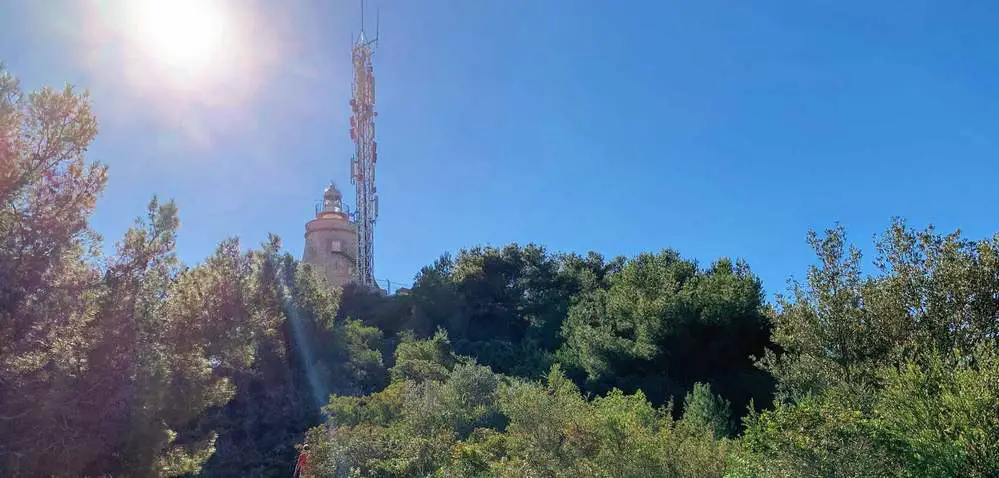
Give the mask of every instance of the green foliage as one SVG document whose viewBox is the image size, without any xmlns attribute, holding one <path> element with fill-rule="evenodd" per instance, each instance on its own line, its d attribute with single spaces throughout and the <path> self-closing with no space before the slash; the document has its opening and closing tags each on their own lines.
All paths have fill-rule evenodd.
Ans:
<svg viewBox="0 0 999 478">
<path fill-rule="evenodd" d="M 567 311 L 575 296 L 586 288 L 600 286 L 614 266 L 593 252 L 585 258 L 574 255 L 551 254 L 534 244 L 525 246 L 510 245 L 501 249 L 489 247 L 463 250 L 455 257 L 445 255 L 418 274 L 408 302 L 412 307 L 410 328 L 420 337 L 427 337 L 439 328 L 446 330 L 451 338 L 457 352 L 471 356 L 500 372 L 529 377 L 542 377 L 553 361 L 553 354 L 561 342 L 560 330 Z"/>
<path fill-rule="evenodd" d="M 682 422 L 693 430 L 710 433 L 716 439 L 730 436 L 735 432 L 731 416 L 730 403 L 725 398 L 713 394 L 709 384 L 696 383 L 691 391 L 686 396 L 684 400 Z"/>
<path fill-rule="evenodd" d="M 441 365 L 437 375 L 422 375 L 415 379 L 393 371 L 394 382 L 383 391 L 363 397 L 333 397 L 325 409 L 328 423 L 309 432 L 308 437 L 316 476 L 566 476 L 623 477 L 666 476 L 674 477 L 721 476 L 724 458 L 731 446 L 726 440 L 716 440 L 709 434 L 674 423 L 669 408 L 656 408 L 640 393 L 631 396 L 614 389 L 608 396 L 587 400 L 556 365 L 542 383 L 507 378 L 471 361 L 445 353 L 429 353 L 441 350 L 443 333 L 433 339 L 404 343 L 407 357 L 397 359 L 397 367 L 413 361 L 455 364 L 450 369 Z"/>
<path fill-rule="evenodd" d="M 848 246 L 843 228 L 829 229 L 823 237 L 811 232 L 809 239 L 819 258 L 819 264 L 809 268 L 807 284 L 794 283 L 791 297 L 778 297 L 780 312 L 774 316 L 773 340 L 784 353 L 769 355 L 762 364 L 778 378 L 780 397 L 789 399 L 847 384 L 855 384 L 861 389 L 877 386 L 874 374 L 879 367 L 936 350 L 966 350 L 979 344 L 994 344 L 999 333 L 995 318 L 999 313 L 999 304 L 994 299 L 999 293 L 999 236 L 988 240 L 972 241 L 961 238 L 959 234 L 936 235 L 931 227 L 923 231 L 915 231 L 896 220 L 878 242 L 876 264 L 879 274 L 867 278 L 861 275 L 861 253 L 854 247 Z"/>
<path fill-rule="evenodd" d="M 550 254 L 537 246 L 509 246 L 502 248 L 478 248 L 461 251 L 456 257 L 446 256 L 421 271 L 412 290 L 410 324 L 417 337 L 428 337 L 432 326 L 446 329 L 457 353 L 470 356 L 504 374 L 538 379 L 556 362 L 564 365 L 568 374 L 589 392 L 604 393 L 615 387 L 631 391 L 642 390 L 657 403 L 681 397 L 698 381 L 711 381 L 742 410 L 752 397 L 766 405 L 772 385 L 766 374 L 754 367 L 750 355 L 761 356 L 769 342 L 760 284 L 744 263 L 721 259 L 704 271 L 672 251 L 607 262 L 599 255 Z"/>
<path fill-rule="evenodd" d="M 810 269 L 807 286 L 794 285 L 793 300 L 780 298 L 781 309 L 775 316 L 774 340 L 784 353 L 768 355 L 762 364 L 775 374 L 784 403 L 749 419 L 741 454 L 733 459 L 732 476 L 962 476 L 973 477 L 996 476 L 999 459 L 995 443 L 999 443 L 996 346 L 997 240 L 967 241 L 958 234 L 939 236 L 930 229 L 916 233 L 897 220 L 878 242 L 878 276 L 861 277 L 859 251 L 847 246 L 842 228 L 832 229 L 823 237 L 809 235 L 821 262 Z"/>
<path fill-rule="evenodd" d="M 352 318 L 366 325 L 376 328 L 386 336 L 392 338 L 413 327 L 412 307 L 411 298 L 406 296 L 388 296 L 382 291 L 347 283 L 342 290 L 343 298 L 338 313 L 338 318 Z"/>
<path fill-rule="evenodd" d="M 96 135 L 96 124 L 88 97 L 68 87 L 61 90 L 45 89 L 25 95 L 16 79 L 0 66 L 0 424 L 0 475 L 41 469 L 42 463 L 58 461 L 46 457 L 51 449 L 61 449 L 65 461 L 80 462 L 72 443 L 78 417 L 74 417 L 78 377 L 85 369 L 86 343 L 82 340 L 87 324 L 95 320 L 98 307 L 92 285 L 101 278 L 88 262 L 98 251 L 98 239 L 86 222 L 106 181 L 106 167 L 85 161 L 85 151 Z"/>
<path fill-rule="evenodd" d="M 919 363 L 909 362 L 900 367 L 887 368 L 883 377 L 885 385 L 871 412 L 877 427 L 893 446 L 891 451 L 903 461 L 910 476 L 955 476 L 982 477 L 999 475 L 999 366 L 999 355 L 993 347 L 982 346 L 969 355 L 957 353 L 946 356 L 931 354 Z"/>
<path fill-rule="evenodd" d="M 411 336 L 406 336 L 396 349 L 394 365 L 391 370 L 392 380 L 410 380 L 418 382 L 426 380 L 443 380 L 454 366 L 456 360 L 447 333 L 440 329 L 430 340 L 416 340 Z"/>
<path fill-rule="evenodd" d="M 999 473 L 999 392 L 999 361 L 994 350 L 983 349 L 972 356 L 929 356 L 925 365 L 909 362 L 898 367 L 885 367 L 877 375 L 884 385 L 876 390 L 872 403 L 857 403 L 856 394 L 843 390 L 828 390 L 819 396 L 805 398 L 794 404 L 779 404 L 776 409 L 750 418 L 742 445 L 745 453 L 733 460 L 733 476 L 807 476 L 988 477 Z"/>
<path fill-rule="evenodd" d="M 877 241 L 876 273 L 863 275 L 861 255 L 839 227 L 807 237 L 819 260 L 775 307 L 764 303 L 761 285 L 745 263 L 722 258 L 705 268 L 671 250 L 608 261 L 599 255 L 553 254 L 536 245 L 474 248 L 443 256 L 420 272 L 410 294 L 396 297 L 362 287 L 330 288 L 306 265 L 283 253 L 277 236 L 251 252 L 228 238 L 203 263 L 185 267 L 174 254 L 179 220 L 176 205 L 153 198 L 145 213 L 104 258 L 100 238 L 87 224 L 108 177 L 106 167 L 85 158 L 98 129 L 88 97 L 69 88 L 24 94 L 13 77 L 0 68 L 0 476 L 280 476 L 292 471 L 299 441 L 311 444 L 312 476 L 613 477 L 999 477 L 999 236 L 977 241 L 910 228 L 897 219 Z M 745 411 L 743 435 L 737 438 L 732 414 Z M 680 415 L 671 405 L 684 397 Z"/>
<path fill-rule="evenodd" d="M 0 476 L 175 476 L 200 473 L 247 476 L 287 472 L 295 456 L 291 444 L 320 417 L 312 410 L 331 393 L 367 393 L 381 386 L 387 377 L 378 352 L 381 332 L 354 322 L 335 322 L 340 296 L 319 284 L 290 257 L 279 258 L 280 243 L 274 237 L 259 251 L 243 252 L 237 239 L 225 240 L 201 265 L 184 267 L 174 253 L 179 222 L 175 204 L 152 199 L 143 218 L 127 231 L 110 257 L 100 257 L 100 238 L 89 229 L 88 219 L 105 184 L 106 167 L 86 161 L 85 151 L 97 132 L 88 98 L 67 87 L 24 95 L 11 75 L 0 70 L 0 424 Z"/>
<path fill-rule="evenodd" d="M 335 393 L 364 393 L 374 391 L 383 385 L 387 375 L 378 349 L 382 333 L 355 320 L 338 320 L 339 291 L 325 287 L 307 266 L 279 254 L 280 244 L 273 236 L 270 242 L 254 256 L 263 272 L 259 281 L 267 285 L 265 299 L 267 309 L 277 311 L 282 319 L 259 347 L 254 365 L 236 377 L 237 394 L 225 407 L 206 415 L 195 429 L 213 429 L 220 433 L 216 451 L 200 474 L 204 476 L 265 476 L 287 473 L 293 466 L 296 453 L 292 445 L 300 440 L 304 431 L 319 422 L 316 403 Z"/>
<path fill-rule="evenodd" d="M 328 417 L 327 424 L 310 432 L 316 469 L 330 477 L 356 469 L 372 476 L 424 476 L 439 467 L 453 442 L 479 425 L 491 423 L 499 379 L 485 367 L 472 364 L 460 364 L 451 352 L 446 334 L 440 331 L 433 339 L 422 341 L 407 339 L 397 349 L 396 365 L 392 370 L 393 382 L 382 391 L 365 397 L 333 396 L 324 411 Z M 335 440 L 326 440 L 327 434 L 335 436 Z"/>
<path fill-rule="evenodd" d="M 610 275 L 608 286 L 583 293 L 570 308 L 562 333 L 566 342 L 556 356 L 572 370 L 579 370 L 589 390 L 600 393 L 616 387 L 628 390 L 642 390 L 657 403 L 683 396 L 698 381 L 711 381 L 742 410 L 752 397 L 765 404 L 769 398 L 769 379 L 753 366 L 750 355 L 761 355 L 768 342 L 767 321 L 763 314 L 761 285 L 746 264 L 721 259 L 706 270 L 700 270 L 694 262 L 682 259 L 674 250 L 657 254 L 643 254 L 623 265 L 619 272 Z"/>
<path fill-rule="evenodd" d="M 881 452 L 882 447 L 861 414 L 847 406 L 836 395 L 816 398 L 807 398 L 794 405 L 777 404 L 774 410 L 747 417 L 747 428 L 741 444 L 742 452 L 732 459 L 731 476 L 742 477 L 814 477 L 837 476 L 851 477 L 872 476 L 894 476 L 897 465 Z"/>
</svg>

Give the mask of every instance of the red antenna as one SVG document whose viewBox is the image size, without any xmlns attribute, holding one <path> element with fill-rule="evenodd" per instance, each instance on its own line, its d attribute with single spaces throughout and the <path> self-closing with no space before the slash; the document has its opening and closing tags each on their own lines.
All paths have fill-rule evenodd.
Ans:
<svg viewBox="0 0 999 478">
<path fill-rule="evenodd" d="M 375 83 L 372 64 L 373 48 L 378 36 L 370 41 L 365 38 L 363 16 L 364 0 L 361 0 L 361 33 L 352 47 L 353 81 L 351 106 L 352 114 L 350 123 L 351 135 L 354 145 L 354 153 L 351 163 L 351 181 L 354 185 L 356 194 L 355 211 L 355 220 L 357 228 L 357 242 L 356 279 L 358 283 L 377 288 L 373 273 L 374 257 L 373 247 L 374 243 L 373 231 L 378 214 L 378 200 L 375 179 L 376 148 L 375 137 Z"/>
</svg>

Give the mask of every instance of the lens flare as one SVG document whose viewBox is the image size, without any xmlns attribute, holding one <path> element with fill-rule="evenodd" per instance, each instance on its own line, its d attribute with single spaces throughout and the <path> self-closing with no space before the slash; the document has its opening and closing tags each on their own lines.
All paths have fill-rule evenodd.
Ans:
<svg viewBox="0 0 999 478">
<path fill-rule="evenodd" d="M 143 54 L 159 65 L 192 76 L 203 74 L 208 69 L 212 68 L 219 56 L 223 54 L 231 32 L 227 16 L 218 3 L 208 0 L 136 0 L 131 6 L 130 21 L 135 39 Z"/>
</svg>

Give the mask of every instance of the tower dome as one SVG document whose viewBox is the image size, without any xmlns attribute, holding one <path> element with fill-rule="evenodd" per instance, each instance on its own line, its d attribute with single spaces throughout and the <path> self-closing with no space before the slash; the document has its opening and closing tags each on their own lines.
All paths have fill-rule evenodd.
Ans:
<svg viewBox="0 0 999 478">
<path fill-rule="evenodd" d="M 323 201 L 323 206 L 322 210 L 325 212 L 342 212 L 342 195 L 334 183 L 331 182 L 324 190 Z"/>
</svg>

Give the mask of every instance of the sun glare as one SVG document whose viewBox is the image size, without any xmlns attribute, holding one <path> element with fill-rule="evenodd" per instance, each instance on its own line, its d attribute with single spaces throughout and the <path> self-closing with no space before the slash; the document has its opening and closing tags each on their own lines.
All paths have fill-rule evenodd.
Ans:
<svg viewBox="0 0 999 478">
<path fill-rule="evenodd" d="M 160 65 L 187 75 L 198 75 L 213 64 L 225 49 L 229 26 L 226 17 L 215 0 L 135 0 L 130 3 L 134 10 L 132 27 L 143 54 Z"/>
<path fill-rule="evenodd" d="M 272 25 L 267 20 L 266 6 L 254 1 L 258 8 L 250 8 L 244 0 L 88 0 L 79 4 L 89 26 L 81 55 L 106 88 L 119 94 L 121 111 L 150 118 L 176 129 L 188 140 L 201 146 L 210 145 L 214 139 L 230 132 L 254 126 L 257 116 L 248 113 L 260 100 L 260 93 L 272 79 L 270 67 L 282 60 L 282 47 Z"/>
</svg>

